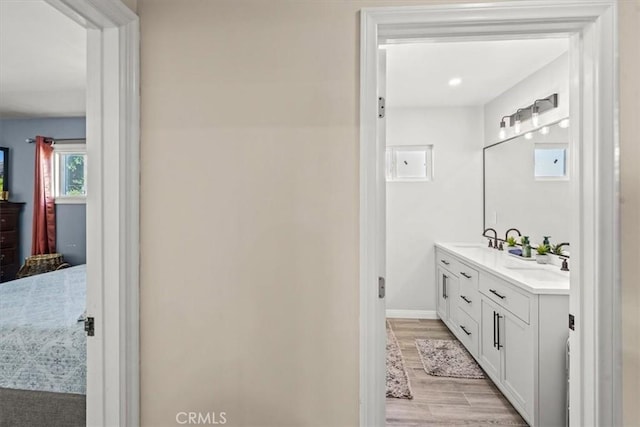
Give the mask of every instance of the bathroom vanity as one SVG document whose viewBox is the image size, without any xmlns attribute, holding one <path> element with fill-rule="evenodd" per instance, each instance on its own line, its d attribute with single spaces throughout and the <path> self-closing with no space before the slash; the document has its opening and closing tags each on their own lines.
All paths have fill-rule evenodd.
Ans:
<svg viewBox="0 0 640 427">
<path fill-rule="evenodd" d="M 552 265 L 542 265 L 519 259 L 497 250 L 474 244 L 436 243 L 437 309 L 440 318 L 463 344 L 491 379 L 531 426 L 561 426 L 566 424 L 566 399 L 567 381 L 565 355 L 568 330 L 569 292 L 569 273 L 560 271 L 559 267 Z"/>
</svg>

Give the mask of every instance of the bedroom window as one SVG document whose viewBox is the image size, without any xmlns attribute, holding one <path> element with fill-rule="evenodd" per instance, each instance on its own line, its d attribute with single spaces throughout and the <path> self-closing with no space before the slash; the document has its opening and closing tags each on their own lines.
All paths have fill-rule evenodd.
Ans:
<svg viewBox="0 0 640 427">
<path fill-rule="evenodd" d="M 86 203 L 86 188 L 87 166 L 86 144 L 56 144 L 54 148 L 53 168 L 54 182 L 55 203 Z"/>
</svg>

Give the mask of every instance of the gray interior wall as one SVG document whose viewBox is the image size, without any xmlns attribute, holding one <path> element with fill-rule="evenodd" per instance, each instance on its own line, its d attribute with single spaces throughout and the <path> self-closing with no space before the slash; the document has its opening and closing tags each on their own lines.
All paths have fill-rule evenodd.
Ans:
<svg viewBox="0 0 640 427">
<path fill-rule="evenodd" d="M 26 203 L 21 214 L 20 247 L 20 253 L 21 259 L 27 258 L 31 252 L 32 204 L 34 181 L 34 166 L 35 144 L 26 143 L 25 139 L 41 135 L 60 139 L 67 138 L 84 138 L 86 134 L 86 121 L 84 117 L 74 118 L 4 119 L 0 119 L 0 146 L 9 148 L 9 183 L 10 201 Z M 67 261 L 74 265 L 86 263 L 86 210 L 84 204 L 56 205 L 57 245 L 57 250 L 62 253 Z"/>
</svg>

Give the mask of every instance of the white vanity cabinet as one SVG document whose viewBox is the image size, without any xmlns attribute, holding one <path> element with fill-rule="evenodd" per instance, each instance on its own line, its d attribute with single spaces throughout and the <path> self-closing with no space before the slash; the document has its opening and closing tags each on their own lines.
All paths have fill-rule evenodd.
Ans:
<svg viewBox="0 0 640 427">
<path fill-rule="evenodd" d="M 450 291 L 447 298 L 438 297 L 438 312 L 444 322 L 469 351 L 490 378 L 531 426 L 564 426 L 566 419 L 566 393 L 565 352 L 568 335 L 568 274 L 565 283 L 555 287 L 547 282 L 532 282 L 527 286 L 518 274 L 524 274 L 525 268 L 514 274 L 519 280 L 511 279 L 503 268 L 506 255 L 497 251 L 477 249 L 473 251 L 452 245 L 438 244 L 436 250 L 436 268 L 439 276 L 455 277 L 456 299 Z"/>
</svg>

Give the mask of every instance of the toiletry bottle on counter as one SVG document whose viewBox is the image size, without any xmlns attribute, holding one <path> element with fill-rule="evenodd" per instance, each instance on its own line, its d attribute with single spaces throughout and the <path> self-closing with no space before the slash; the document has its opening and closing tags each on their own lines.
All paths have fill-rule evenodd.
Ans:
<svg viewBox="0 0 640 427">
<path fill-rule="evenodd" d="M 528 236 L 523 236 L 522 239 L 522 256 L 525 258 L 530 258 L 531 256 L 531 248 L 529 238 Z"/>
</svg>

